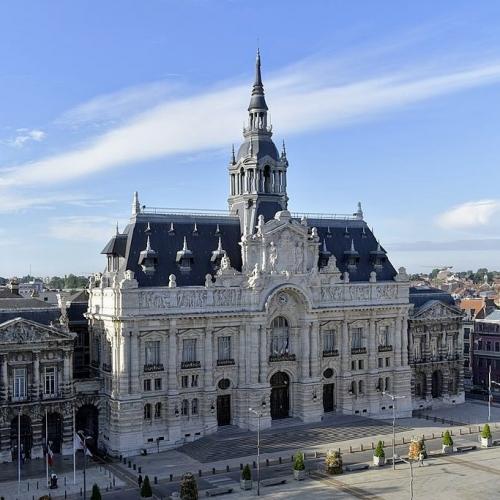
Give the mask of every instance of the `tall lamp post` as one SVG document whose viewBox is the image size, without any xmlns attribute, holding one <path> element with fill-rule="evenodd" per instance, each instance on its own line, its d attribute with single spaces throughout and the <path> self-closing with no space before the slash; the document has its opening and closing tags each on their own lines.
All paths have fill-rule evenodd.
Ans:
<svg viewBox="0 0 500 500">
<path fill-rule="evenodd" d="M 401 395 L 403 396 L 396 396 L 384 391 L 381 395 L 389 397 L 392 401 L 393 416 L 392 429 L 393 430 L 392 435 L 392 454 L 393 470 L 395 470 L 395 462 L 396 458 L 395 449 L 395 434 L 396 406 L 396 402 L 398 399 L 402 399 L 406 397 L 407 396 Z"/>
<path fill-rule="evenodd" d="M 410 468 L 410 500 L 413 500 L 413 468 L 411 460 L 407 460 L 399 456 L 396 456 L 397 458 L 405 463 L 409 464 Z"/>
<path fill-rule="evenodd" d="M 263 411 L 265 410 L 266 404 L 264 400 L 262 403 L 262 410 L 258 411 L 249 407 L 249 411 L 257 416 L 257 496 L 260 496 L 260 420 L 263 415 Z"/>
<path fill-rule="evenodd" d="M 83 499 L 85 500 L 86 498 L 86 467 L 87 445 L 87 439 L 91 438 L 91 436 L 85 436 L 83 432 L 84 431 L 79 431 L 78 433 L 81 439 L 83 447 L 84 460 L 83 467 Z"/>
<path fill-rule="evenodd" d="M 491 376 L 491 364 L 489 367 L 489 373 L 488 382 L 489 380 L 488 389 L 488 422 L 492 421 L 491 420 L 491 411 L 492 391 L 492 385 L 495 385 L 500 387 L 500 383 L 495 381 L 492 381 Z"/>
</svg>

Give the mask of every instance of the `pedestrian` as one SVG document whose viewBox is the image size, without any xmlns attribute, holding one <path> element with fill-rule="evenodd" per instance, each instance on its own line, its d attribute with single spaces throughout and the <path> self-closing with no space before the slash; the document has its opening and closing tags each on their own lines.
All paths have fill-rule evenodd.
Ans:
<svg viewBox="0 0 500 500">
<path fill-rule="evenodd" d="M 137 481 L 138 481 L 138 485 L 140 489 L 141 488 L 143 481 L 142 475 L 140 474 Z"/>
<path fill-rule="evenodd" d="M 419 467 L 422 466 L 424 466 L 424 454 L 423 450 L 421 450 L 418 457 L 419 461 Z"/>
</svg>

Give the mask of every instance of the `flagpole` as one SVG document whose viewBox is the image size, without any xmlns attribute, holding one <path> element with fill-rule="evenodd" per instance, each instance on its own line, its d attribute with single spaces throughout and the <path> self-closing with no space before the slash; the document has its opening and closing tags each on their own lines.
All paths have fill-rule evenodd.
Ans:
<svg viewBox="0 0 500 500">
<path fill-rule="evenodd" d="M 49 486 L 49 477 L 48 473 L 49 467 L 49 456 L 48 435 L 48 422 L 47 407 L 45 410 L 45 425 L 46 441 L 45 445 L 46 465 L 46 485 Z"/>
<path fill-rule="evenodd" d="M 18 496 L 20 493 L 21 473 L 21 442 L 20 431 L 21 427 L 20 422 L 21 411 L 21 407 L 20 406 L 18 413 Z"/>
<path fill-rule="evenodd" d="M 75 486 L 76 484 L 76 457 L 75 438 L 76 433 L 75 412 L 75 408 L 73 403 L 73 476 Z"/>
</svg>

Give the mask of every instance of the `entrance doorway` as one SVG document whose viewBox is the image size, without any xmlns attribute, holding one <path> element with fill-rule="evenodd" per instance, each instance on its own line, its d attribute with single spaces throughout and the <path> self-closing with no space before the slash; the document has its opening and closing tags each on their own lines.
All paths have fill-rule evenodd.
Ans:
<svg viewBox="0 0 500 500">
<path fill-rule="evenodd" d="M 51 450 L 55 453 L 61 453 L 62 440 L 63 434 L 63 425 L 62 416 L 58 413 L 48 413 L 48 440 L 50 444 Z M 44 415 L 42 422 L 42 434 L 44 445 L 46 441 L 45 435 L 46 431 L 45 417 Z"/>
<path fill-rule="evenodd" d="M 231 395 L 218 395 L 217 398 L 217 420 L 218 426 L 230 425 L 231 421 Z"/>
<path fill-rule="evenodd" d="M 437 398 L 442 397 L 443 385 L 443 378 L 441 370 L 437 370 L 432 373 L 432 387 L 431 389 L 433 398 Z"/>
<path fill-rule="evenodd" d="M 283 372 L 277 372 L 270 378 L 271 392 L 271 396 L 270 400 L 271 406 L 271 419 L 280 419 L 289 417 L 289 378 L 287 374 Z"/>
<path fill-rule="evenodd" d="M 332 412 L 335 410 L 335 401 L 334 397 L 335 383 L 323 384 L 323 408 L 325 413 Z"/>
<path fill-rule="evenodd" d="M 32 433 L 31 420 L 27 415 L 21 415 L 20 420 L 20 435 L 21 453 L 24 458 L 31 458 L 31 451 L 33 443 Z M 11 420 L 10 436 L 11 440 L 12 459 L 17 462 L 18 454 L 18 427 L 19 423 L 17 417 Z"/>
</svg>

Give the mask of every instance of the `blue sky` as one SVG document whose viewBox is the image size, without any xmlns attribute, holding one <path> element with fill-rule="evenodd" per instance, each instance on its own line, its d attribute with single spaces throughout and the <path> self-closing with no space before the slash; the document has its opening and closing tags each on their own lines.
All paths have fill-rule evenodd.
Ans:
<svg viewBox="0 0 500 500">
<path fill-rule="evenodd" d="M 351 213 L 361 200 L 367 221 L 388 251 L 394 264 L 414 272 L 451 264 L 457 269 L 500 268 L 500 140 L 500 2 L 443 1 L 439 2 L 362 1 L 254 2 L 236 0 L 130 1 L 10 1 L 0 3 L 0 276 L 35 274 L 91 273 L 103 269 L 104 262 L 99 253 L 119 221 L 122 228 L 129 216 L 133 190 L 138 190 L 142 204 L 159 207 L 226 208 L 227 166 L 232 142 L 239 143 L 246 115 L 257 43 L 261 47 L 264 82 L 277 144 L 285 138 L 290 165 L 288 179 L 291 211 Z"/>
</svg>

